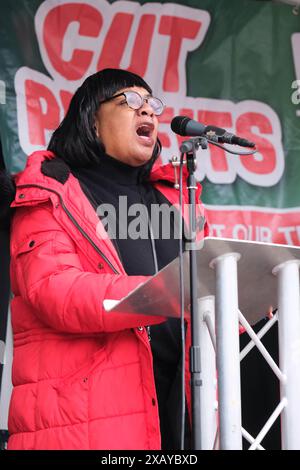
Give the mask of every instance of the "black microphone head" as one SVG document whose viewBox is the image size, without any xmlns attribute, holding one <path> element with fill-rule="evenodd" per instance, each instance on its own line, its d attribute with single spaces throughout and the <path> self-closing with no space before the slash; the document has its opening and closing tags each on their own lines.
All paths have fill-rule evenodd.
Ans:
<svg viewBox="0 0 300 470">
<path fill-rule="evenodd" d="M 186 132 L 185 133 L 187 123 L 191 120 L 189 117 L 185 116 L 178 116 L 174 117 L 171 123 L 171 128 L 173 132 L 182 136 L 186 136 L 187 135 Z"/>
<path fill-rule="evenodd" d="M 206 126 L 186 116 L 177 116 L 172 120 L 171 124 L 171 128 L 173 132 L 182 136 L 189 136 L 193 137 L 194 136 L 196 137 L 201 136 L 205 133 L 206 129 Z"/>
<path fill-rule="evenodd" d="M 205 131 L 206 133 L 211 132 L 218 136 L 221 136 L 225 134 L 226 132 L 226 130 L 222 128 L 217 127 L 212 125 L 208 125 L 207 127 L 206 125 Z"/>
</svg>

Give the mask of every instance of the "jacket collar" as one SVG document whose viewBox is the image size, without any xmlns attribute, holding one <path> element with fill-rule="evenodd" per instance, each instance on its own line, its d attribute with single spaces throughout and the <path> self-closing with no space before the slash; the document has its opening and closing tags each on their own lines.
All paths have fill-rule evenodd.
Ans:
<svg viewBox="0 0 300 470">
<path fill-rule="evenodd" d="M 17 186 L 35 184 L 43 185 L 47 186 L 47 181 L 49 185 L 48 176 L 42 172 L 42 164 L 45 162 L 51 162 L 51 163 L 55 161 L 55 155 L 50 151 L 36 151 L 29 156 L 26 162 L 24 170 L 20 172 L 15 175 L 15 182 Z"/>
<path fill-rule="evenodd" d="M 65 183 L 68 179 L 71 172 L 69 167 L 61 160 L 56 158 L 53 152 L 44 150 L 32 153 L 28 158 L 25 169 L 15 176 L 15 180 L 17 187 L 24 186 L 32 186 L 37 185 L 53 189 L 63 195 L 65 187 Z M 157 182 L 167 182 L 174 184 L 176 179 L 175 174 L 175 170 L 179 178 L 179 173 L 178 169 L 174 169 L 173 165 L 170 163 L 164 165 L 160 164 L 155 166 L 150 173 L 150 181 L 154 183 Z M 183 171 L 185 177 L 186 171 L 186 166 Z"/>
</svg>

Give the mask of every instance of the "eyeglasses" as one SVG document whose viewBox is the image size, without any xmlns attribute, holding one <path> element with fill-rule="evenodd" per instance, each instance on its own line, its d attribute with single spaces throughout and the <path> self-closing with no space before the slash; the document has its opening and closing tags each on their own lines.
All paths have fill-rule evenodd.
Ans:
<svg viewBox="0 0 300 470">
<path fill-rule="evenodd" d="M 141 108 L 146 101 L 151 107 L 155 115 L 161 115 L 164 110 L 165 106 L 161 100 L 157 98 L 150 95 L 143 97 L 138 92 L 132 91 L 126 91 L 105 99 L 98 104 L 102 104 L 109 101 L 121 96 L 124 96 L 127 104 L 131 109 L 137 110 Z"/>
</svg>

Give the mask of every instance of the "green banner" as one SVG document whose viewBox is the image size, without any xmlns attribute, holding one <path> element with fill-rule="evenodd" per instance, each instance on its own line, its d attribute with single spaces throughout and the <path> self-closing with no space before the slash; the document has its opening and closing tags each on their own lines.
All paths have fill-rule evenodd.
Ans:
<svg viewBox="0 0 300 470">
<path fill-rule="evenodd" d="M 256 143 L 258 151 L 254 156 L 234 156 L 219 148 L 210 145 L 208 149 L 198 151 L 197 176 L 203 185 L 203 200 L 206 205 L 212 235 L 280 243 L 300 244 L 300 18 L 290 5 L 254 0 L 197 0 L 166 2 L 153 2 L 90 0 L 15 0 L 11 2 L 7 0 L 0 3 L 0 134 L 6 165 L 12 173 L 24 168 L 27 154 L 46 147 L 51 134 L 63 117 L 73 93 L 87 76 L 104 67 L 120 67 L 134 71 L 145 78 L 151 85 L 155 93 L 165 101 L 167 108 L 160 120 L 160 138 L 163 144 L 162 160 L 166 162 L 174 155 L 178 155 L 180 139 L 170 130 L 170 123 L 175 115 L 186 115 L 205 124 L 217 125 Z"/>
</svg>

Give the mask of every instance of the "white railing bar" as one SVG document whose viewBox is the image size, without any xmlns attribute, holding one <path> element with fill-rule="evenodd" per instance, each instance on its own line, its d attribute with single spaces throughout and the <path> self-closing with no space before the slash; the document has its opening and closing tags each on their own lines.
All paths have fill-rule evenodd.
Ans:
<svg viewBox="0 0 300 470">
<path fill-rule="evenodd" d="M 263 427 L 250 447 L 249 450 L 255 450 L 260 442 L 261 442 L 274 423 L 275 421 L 287 404 L 287 399 L 284 397 L 278 405 L 272 414 Z"/>
<path fill-rule="evenodd" d="M 245 439 L 251 444 L 256 440 L 242 427 L 242 434 Z M 257 446 L 259 450 L 265 450 L 264 446 L 263 448 L 260 444 Z"/>
<path fill-rule="evenodd" d="M 216 338 L 213 324 L 212 323 L 211 318 L 209 314 L 205 314 L 204 317 L 204 321 L 206 324 L 213 347 L 215 352 L 216 352 Z"/>
<path fill-rule="evenodd" d="M 265 347 L 258 338 L 256 334 L 240 311 L 238 311 L 239 316 L 239 320 L 242 325 L 246 330 L 249 335 L 254 342 L 258 349 L 261 353 L 275 374 L 282 383 L 286 383 L 286 377 L 281 371 L 269 353 Z"/>
<path fill-rule="evenodd" d="M 219 450 L 219 429 L 217 428 L 214 442 L 213 449 L 214 450 Z"/>
<path fill-rule="evenodd" d="M 278 315 L 277 313 L 258 331 L 260 332 L 256 333 L 257 337 L 260 339 L 265 335 L 278 319 Z M 255 347 L 255 344 L 253 340 L 250 340 L 248 343 L 241 352 L 240 355 L 240 361 L 242 361 L 247 354 Z"/>
</svg>

